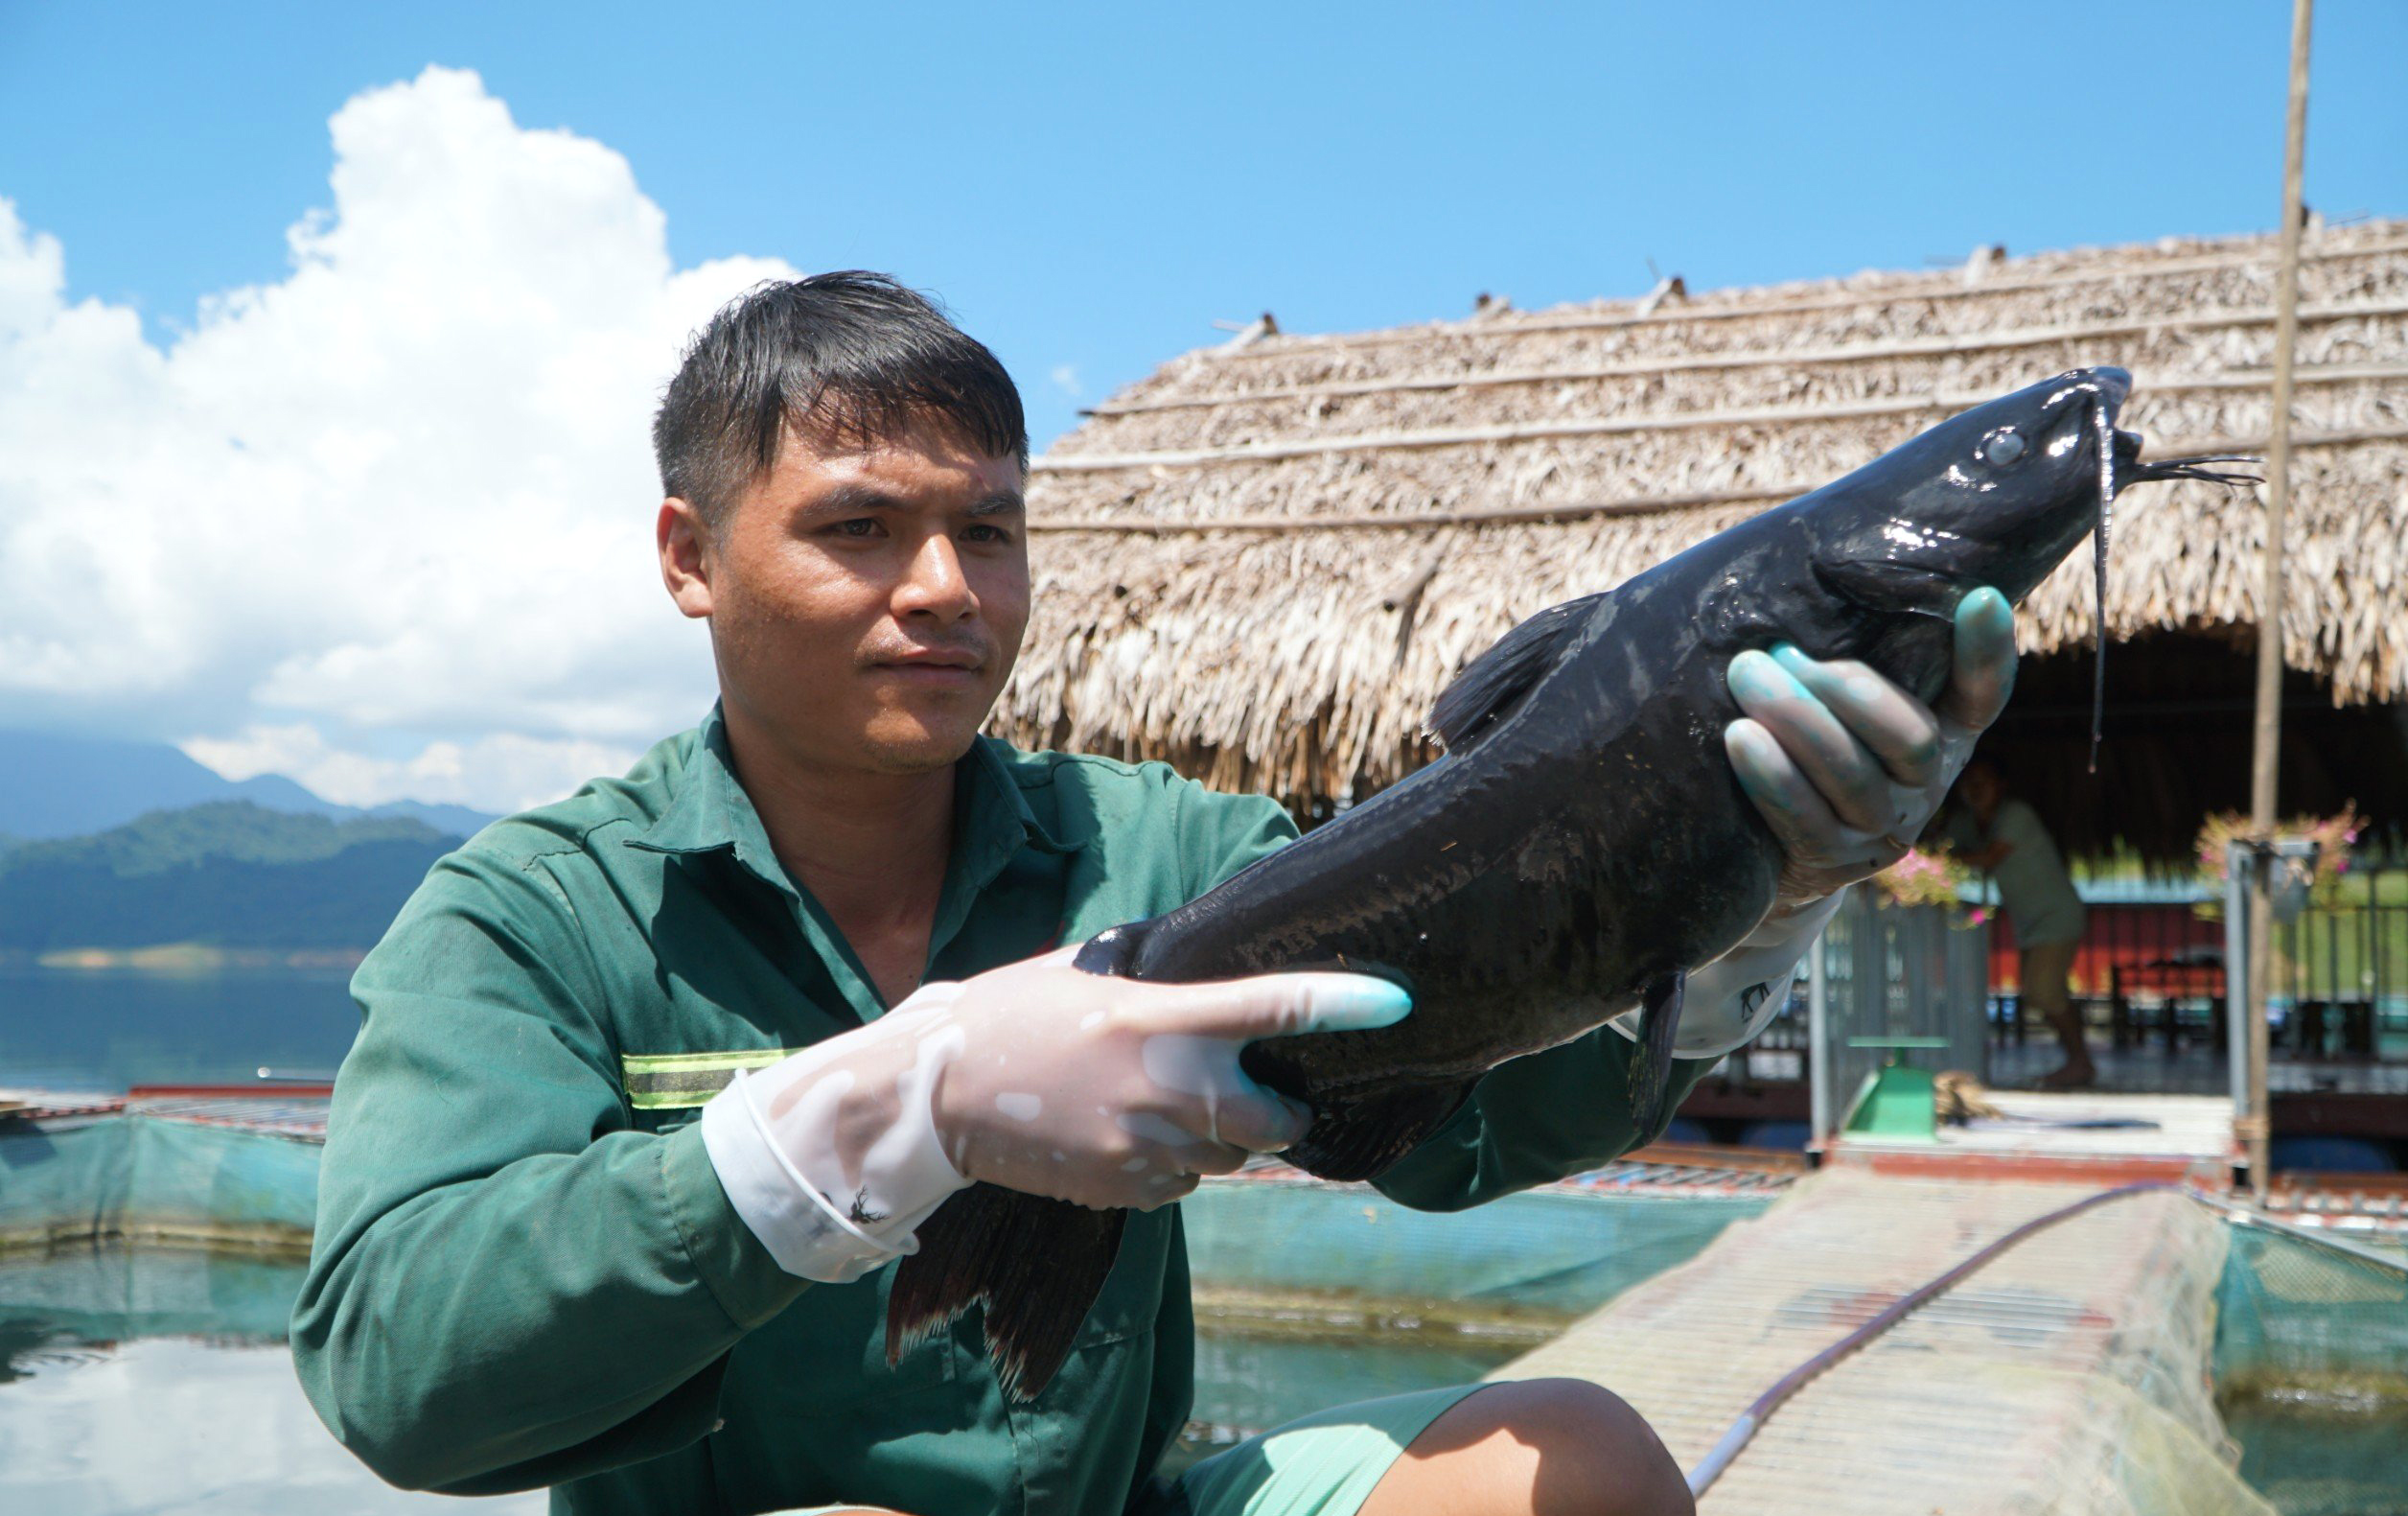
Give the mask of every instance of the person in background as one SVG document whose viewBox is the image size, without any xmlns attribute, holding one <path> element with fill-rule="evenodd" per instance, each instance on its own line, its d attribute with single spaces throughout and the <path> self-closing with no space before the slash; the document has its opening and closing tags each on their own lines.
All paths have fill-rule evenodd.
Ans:
<svg viewBox="0 0 2408 1516">
<path fill-rule="evenodd" d="M 2055 843 L 2030 804 L 2007 794 L 2000 771 L 1987 760 L 1976 759 L 1965 768 L 1955 788 L 1961 805 L 1949 830 L 1959 859 L 1994 877 L 2002 905 L 2012 920 L 2018 953 L 2022 1002 L 2038 1010 L 2058 1035 L 2066 1055 L 2063 1065 L 2038 1082 L 2046 1088 L 2076 1088 L 2094 1085 L 2096 1075 L 2080 1016 L 2070 999 L 2069 976 L 2086 923 L 2085 910 Z"/>
</svg>

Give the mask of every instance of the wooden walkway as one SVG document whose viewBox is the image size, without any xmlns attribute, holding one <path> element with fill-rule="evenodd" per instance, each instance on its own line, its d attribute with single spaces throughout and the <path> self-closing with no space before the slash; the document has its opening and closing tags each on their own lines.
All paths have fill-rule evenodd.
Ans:
<svg viewBox="0 0 2408 1516">
<path fill-rule="evenodd" d="M 1998 1118 L 1939 1127 L 1934 1137 L 1921 1140 L 1843 1134 L 1825 1157 L 1830 1164 L 1874 1168 L 1878 1172 L 1959 1178 L 2021 1178 L 2108 1185 L 2128 1180 L 2198 1178 L 2219 1187 L 2241 1152 L 2233 1136 L 2233 1108 L 2229 1097 L 2144 1095 L 2085 1091 L 2061 1093 L 1992 1090 L 1982 1096 L 2001 1112 Z"/>
<path fill-rule="evenodd" d="M 1704 1516 L 1973 1516 L 1977 1513 L 2236 1513 L 2270 1516 L 2273 1509 L 2242 1484 L 2208 1390 L 2215 1298 L 2227 1240 L 2207 1207 L 2172 1192 L 2121 1197 L 2029 1237 L 1806 1387 L 1775 1412 L 1700 1503 Z M 1646 1414 L 1684 1468 L 1694 1469 L 1756 1395 L 1890 1303 L 2024 1223 L 2095 1192 L 2097 1185 L 1933 1180 L 1832 1168 L 1802 1181 L 1762 1217 L 1733 1225 L 1692 1261 L 1637 1286 L 1494 1377 L 1564 1375 L 1609 1386 Z"/>
</svg>

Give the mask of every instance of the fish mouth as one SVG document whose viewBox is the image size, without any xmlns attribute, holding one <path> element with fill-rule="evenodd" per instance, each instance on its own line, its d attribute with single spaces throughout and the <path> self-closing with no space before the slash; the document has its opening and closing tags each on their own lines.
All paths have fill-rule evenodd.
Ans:
<svg viewBox="0 0 2408 1516">
<path fill-rule="evenodd" d="M 2119 429 L 2116 423 L 2133 389 L 2129 371 L 2108 364 L 2069 371 L 2062 379 L 2062 387 L 2044 403 L 2044 410 L 2087 400 L 2093 410 L 2088 424 L 2099 442 L 2102 471 L 2109 476 L 2101 481 L 2115 491 L 2134 483 L 2185 478 L 2233 485 L 2263 482 L 2258 476 L 2207 469 L 2204 465 L 2232 463 L 2254 464 L 2262 461 L 2254 455 L 2232 454 L 2202 455 L 2142 462 L 2145 439 L 2138 433 Z"/>
<path fill-rule="evenodd" d="M 2109 364 L 2069 370 L 2050 382 L 2054 386 L 2040 403 L 2043 416 L 2069 411 L 2081 411 L 2080 430 L 2089 433 L 2102 428 L 2110 431 L 2132 391 L 2132 379 L 2129 371 Z"/>
<path fill-rule="evenodd" d="M 2044 409 L 2073 402 L 2076 396 L 2089 395 L 2094 403 L 2105 407 L 2110 422 L 2129 397 L 2133 381 L 2128 370 L 2113 365 L 2095 365 L 2067 371 L 2058 381 L 2061 387 L 2044 402 Z"/>
</svg>

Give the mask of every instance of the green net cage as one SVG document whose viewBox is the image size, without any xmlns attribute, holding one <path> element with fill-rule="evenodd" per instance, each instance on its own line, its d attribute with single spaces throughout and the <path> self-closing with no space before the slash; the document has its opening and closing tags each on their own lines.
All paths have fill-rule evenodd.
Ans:
<svg viewBox="0 0 2408 1516">
<path fill-rule="evenodd" d="M 2234 1224 L 2219 1293 L 2215 1344 L 2216 1379 L 2224 1420 L 2242 1449 L 2241 1475 L 2287 1516 L 2372 1516 L 2408 1512 L 2408 1245 L 2376 1237 L 2319 1237 L 2259 1224 Z"/>
</svg>

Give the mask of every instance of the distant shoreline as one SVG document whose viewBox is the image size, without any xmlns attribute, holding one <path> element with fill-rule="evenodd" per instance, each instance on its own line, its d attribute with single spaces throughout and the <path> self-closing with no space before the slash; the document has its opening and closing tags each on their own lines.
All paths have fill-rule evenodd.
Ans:
<svg viewBox="0 0 2408 1516">
<path fill-rule="evenodd" d="M 202 944 L 181 943 L 130 947 L 77 947 L 36 951 L 0 950 L 0 967 L 22 967 L 88 971 L 133 970 L 149 972 L 199 973 L 246 968 L 347 969 L 356 968 L 365 955 L 362 948 L 322 948 L 227 947 Z"/>
</svg>

